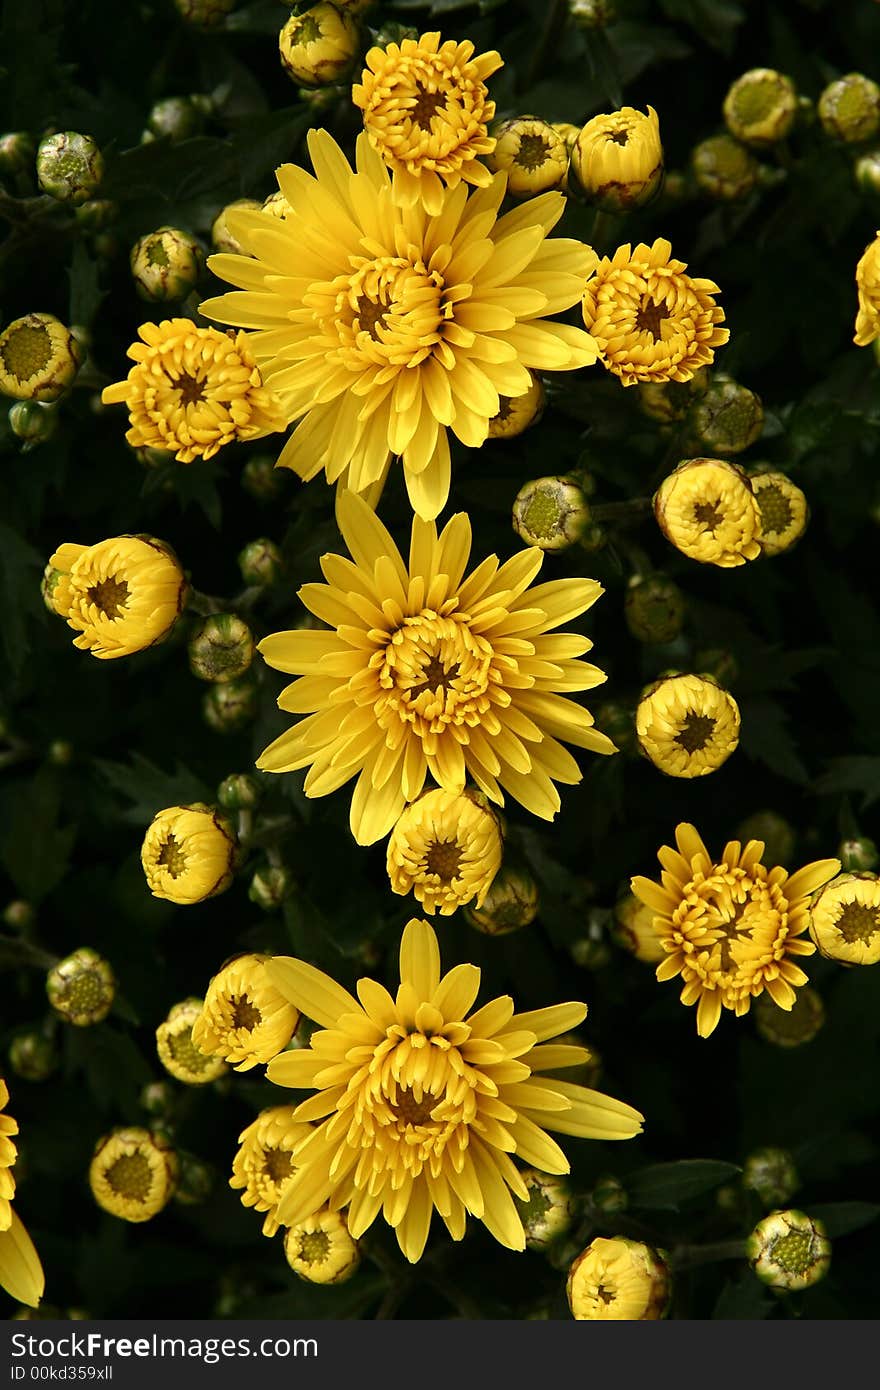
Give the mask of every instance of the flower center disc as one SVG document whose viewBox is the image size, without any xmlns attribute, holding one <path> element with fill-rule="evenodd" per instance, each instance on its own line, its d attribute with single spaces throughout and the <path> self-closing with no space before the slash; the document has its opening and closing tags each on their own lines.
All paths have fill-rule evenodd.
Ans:
<svg viewBox="0 0 880 1390">
<path fill-rule="evenodd" d="M 88 601 L 96 606 L 106 618 L 114 620 L 121 615 L 127 604 L 130 591 L 126 580 L 118 580 L 112 576 L 104 580 L 98 582 L 87 590 Z"/>
<path fill-rule="evenodd" d="M 110 1187 L 119 1195 L 134 1200 L 144 1201 L 148 1196 L 152 1183 L 152 1168 L 145 1154 L 136 1153 L 129 1155 L 121 1155 L 108 1169 L 105 1176 Z"/>
<path fill-rule="evenodd" d="M 412 725 L 415 733 L 421 737 L 442 732 L 449 725 L 478 724 L 490 707 L 489 690 L 495 676 L 492 669 L 493 649 L 485 639 L 471 631 L 464 618 L 456 613 L 444 618 L 429 609 L 408 619 L 391 635 L 386 648 L 371 659 L 377 670 L 381 693 L 376 705 L 379 721 L 386 729 L 395 718 Z"/>
</svg>

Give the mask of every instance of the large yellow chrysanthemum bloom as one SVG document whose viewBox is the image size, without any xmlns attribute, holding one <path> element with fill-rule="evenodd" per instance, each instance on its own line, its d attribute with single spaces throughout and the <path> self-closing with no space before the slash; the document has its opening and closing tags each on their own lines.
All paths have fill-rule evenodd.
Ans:
<svg viewBox="0 0 880 1390">
<path fill-rule="evenodd" d="M 858 309 L 855 325 L 854 344 L 861 346 L 868 346 L 880 335 L 880 231 L 874 240 L 866 249 L 856 267 L 856 282 L 858 298 Z"/>
<path fill-rule="evenodd" d="M 424 519 L 434 519 L 447 500 L 450 478 L 449 430 L 468 447 L 482 446 L 504 396 L 515 398 L 532 389 L 530 370 L 569 370 L 592 364 L 597 356 L 592 339 L 580 329 L 545 318 L 576 303 L 597 257 L 578 241 L 546 238 L 566 207 L 562 194 L 548 194 L 498 218 L 506 184 L 503 174 L 469 195 L 465 183 L 444 192 L 441 213 L 431 217 L 420 204 L 402 207 L 395 201 L 391 176 L 365 134 L 358 138 L 356 173 L 328 132 L 317 130 L 307 139 L 316 177 L 291 164 L 278 169 L 278 182 L 291 210 L 280 222 L 259 212 L 229 212 L 229 226 L 248 255 L 212 257 L 213 272 L 241 289 L 201 304 L 202 314 L 254 331 L 247 340 L 268 386 L 280 399 L 288 421 L 301 421 L 277 461 L 308 480 L 320 473 L 375 501 L 393 455 L 401 455 L 412 507 Z"/>
<path fill-rule="evenodd" d="M 671 243 L 660 237 L 650 247 L 645 244 L 619 246 L 612 259 L 603 258 L 585 287 L 582 303 L 584 323 L 595 342 L 601 362 L 627 386 L 648 382 L 688 382 L 699 368 L 713 362 L 715 348 L 727 343 L 730 331 L 719 326 L 726 316 L 713 297 L 720 289 L 714 282 L 686 275 L 686 264 L 671 258 Z"/>
<path fill-rule="evenodd" d="M 498 817 L 479 794 L 459 794 L 431 789 L 407 807 L 397 821 L 389 837 L 386 864 L 392 891 L 401 895 L 412 892 L 427 914 L 451 915 L 458 908 L 474 900 L 477 908 L 481 906 L 501 865 L 502 837 Z"/>
<path fill-rule="evenodd" d="M 360 84 L 353 85 L 352 100 L 363 111 L 364 127 L 374 149 L 395 173 L 395 194 L 406 206 L 421 202 L 426 212 L 435 216 L 443 211 L 444 187 L 455 188 L 462 180 L 477 186 L 488 186 L 492 174 L 478 159 L 494 150 L 495 141 L 486 130 L 495 113 L 495 103 L 489 100 L 485 80 L 504 64 L 495 50 L 474 57 L 475 47 L 469 40 L 440 42 L 439 31 L 368 50 Z"/>
<path fill-rule="evenodd" d="M 365 977 L 357 983 L 358 1000 L 316 968 L 294 958 L 274 957 L 267 968 L 275 985 L 320 1026 L 307 1049 L 284 1053 L 271 1061 L 267 1076 L 278 1085 L 317 1090 L 294 1111 L 296 1119 L 319 1122 L 312 1134 L 294 1148 L 296 1172 L 278 1207 L 279 1222 L 296 1225 L 327 1203 L 335 1210 L 347 1207 L 350 1234 L 357 1240 L 382 1211 L 408 1261 L 417 1262 L 424 1250 L 435 1206 L 455 1241 L 464 1237 L 467 1213 L 482 1221 L 500 1243 L 514 1250 L 524 1250 L 525 1234 L 513 1197 L 528 1201 L 528 1191 L 512 1156 L 547 1173 L 569 1172 L 566 1155 L 544 1130 L 601 1140 L 628 1139 L 641 1130 L 642 1115 L 626 1104 L 542 1072 L 582 1064 L 589 1055 L 580 1047 L 540 1044 L 579 1024 L 587 1012 L 583 1003 L 567 1003 L 516 1015 L 511 997 L 497 998 L 471 1014 L 481 981 L 478 967 L 461 963 L 441 978 L 438 937 L 426 922 L 412 919 L 404 930 L 400 950 L 400 986 L 394 999 L 382 985 Z"/>
<path fill-rule="evenodd" d="M 183 607 L 188 586 L 177 558 L 166 544 L 151 537 L 126 535 L 103 540 L 90 546 L 73 543 L 62 544 L 51 556 L 47 570 L 47 586 L 53 608 L 77 634 L 74 645 L 100 659 L 113 659 L 137 653 L 162 640 L 171 630 Z"/>
<path fill-rule="evenodd" d="M 752 999 L 766 990 L 777 1006 L 789 1011 L 796 999 L 795 988 L 806 983 L 807 977 L 791 958 L 812 955 L 816 946 L 799 938 L 809 925 L 809 897 L 840 870 L 837 859 L 820 860 L 804 867 L 791 876 L 781 866 L 768 869 L 761 863 L 764 842 L 751 840 L 744 847 L 737 841 L 727 843 L 719 860 L 714 862 L 694 826 L 683 822 L 676 829 L 677 850 L 664 846 L 657 852 L 663 871 L 660 884 L 639 875 L 630 880 L 633 893 L 657 914 L 653 920 L 666 956 L 657 967 L 657 980 L 664 981 L 681 974 L 684 984 L 680 1000 L 686 1005 L 697 1004 L 697 1032 L 707 1038 L 717 1026 L 723 1006 L 741 1016 L 748 1012 Z"/>
<path fill-rule="evenodd" d="M 240 1147 L 235 1156 L 230 1186 L 241 1191 L 241 1203 L 266 1214 L 262 1230 L 267 1237 L 274 1236 L 278 1229 L 277 1210 L 278 1204 L 296 1170 L 292 1156 L 297 1143 L 303 1142 L 311 1132 L 313 1126 L 293 1119 L 293 1106 L 284 1105 L 265 1108 L 239 1136 Z"/>
<path fill-rule="evenodd" d="M 15 1191 L 13 1168 L 18 1154 L 12 1137 L 18 1134 L 18 1123 L 3 1111 L 9 1100 L 9 1092 L 4 1080 L 0 1077 L 0 1286 L 14 1299 L 31 1307 L 37 1307 L 44 1291 L 45 1279 L 38 1255 L 23 1224 L 11 1205 Z"/>
<path fill-rule="evenodd" d="M 329 794 L 357 775 L 349 821 L 356 841 L 367 845 L 387 834 L 405 806 L 421 794 L 428 772 L 443 790 L 461 793 L 468 773 L 492 802 L 503 804 L 502 788 L 535 815 L 551 820 L 561 805 L 554 781 L 573 784 L 582 779 L 578 765 L 559 739 L 602 754 L 616 751 L 609 738 L 594 728 L 592 715 L 559 692 L 585 691 L 605 681 L 604 672 L 577 659 L 593 645 L 584 636 L 549 631 L 586 610 L 603 591 L 596 581 L 561 578 L 529 589 L 544 560 L 539 548 L 523 550 L 502 565 L 491 555 L 464 580 L 472 538 L 468 516 L 454 515 L 438 538 L 435 524 L 413 519 L 409 563 L 405 563 L 386 528 L 360 498 L 343 492 L 337 510 L 339 525 L 354 562 L 331 553 L 320 560 L 327 585 L 307 584 L 298 593 L 306 607 L 333 630 L 280 632 L 263 639 L 258 648 L 271 667 L 300 677 L 278 697 L 281 710 L 308 716 L 273 742 L 258 759 L 260 769 L 277 773 L 309 767 L 304 790 L 311 798 Z"/>
<path fill-rule="evenodd" d="M 103 404 L 123 403 L 128 407 L 130 427 L 125 436 L 132 448 L 149 447 L 170 451 L 179 462 L 189 463 L 198 458 L 210 459 L 228 442 L 253 440 L 286 427 L 287 420 L 272 392 L 265 388 L 245 334 L 228 334 L 212 327 L 198 328 L 187 318 L 144 324 L 137 330 L 142 341 L 133 343 L 126 354 L 136 363 L 125 380 L 106 387 L 102 393 Z"/>
</svg>

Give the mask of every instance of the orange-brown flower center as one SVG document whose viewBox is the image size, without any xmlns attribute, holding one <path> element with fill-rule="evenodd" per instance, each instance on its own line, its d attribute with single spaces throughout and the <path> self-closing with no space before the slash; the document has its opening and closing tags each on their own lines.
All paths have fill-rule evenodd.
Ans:
<svg viewBox="0 0 880 1390">
<path fill-rule="evenodd" d="M 459 872 L 462 856 L 462 850 L 456 840 L 435 841 L 430 847 L 426 855 L 426 867 L 428 872 L 436 874 L 443 883 L 449 883 Z"/>
<path fill-rule="evenodd" d="M 657 303 L 652 297 L 646 297 L 636 315 L 635 322 L 635 327 L 639 330 L 647 331 L 655 342 L 659 341 L 662 336 L 660 324 L 670 317 L 670 309 L 665 302 Z"/>
<path fill-rule="evenodd" d="M 120 616 L 127 605 L 130 591 L 127 582 L 111 576 L 89 587 L 87 591 L 87 599 L 99 609 L 104 616 L 112 620 Z"/>
<path fill-rule="evenodd" d="M 674 739 L 684 750 L 690 753 L 699 751 L 706 747 L 710 741 L 716 724 L 716 720 L 708 716 L 698 714 L 694 712 L 689 712 Z"/>
<path fill-rule="evenodd" d="M 246 994 L 230 999 L 233 1027 L 251 1031 L 261 1023 L 262 1017 L 260 1009 L 254 1004 Z"/>
</svg>

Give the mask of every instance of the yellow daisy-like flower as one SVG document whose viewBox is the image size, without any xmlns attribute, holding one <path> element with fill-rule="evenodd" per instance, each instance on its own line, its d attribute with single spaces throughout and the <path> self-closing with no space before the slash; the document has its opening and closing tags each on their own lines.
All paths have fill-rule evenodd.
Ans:
<svg viewBox="0 0 880 1390">
<path fill-rule="evenodd" d="M 327 131 L 310 131 L 308 143 L 316 177 L 291 164 L 278 169 L 278 181 L 291 210 L 280 222 L 260 212 L 229 213 L 229 227 L 249 255 L 212 257 L 212 270 L 241 290 L 202 303 L 202 314 L 254 331 L 247 341 L 270 389 L 280 398 L 287 421 L 301 421 L 277 461 L 309 480 L 325 469 L 328 480 L 377 498 L 393 455 L 401 455 L 412 508 L 425 519 L 435 518 L 447 500 L 450 478 L 449 430 L 469 448 L 483 445 L 503 395 L 516 398 L 533 388 L 530 370 L 572 370 L 595 362 L 595 345 L 584 331 L 546 318 L 576 303 L 597 257 L 579 241 L 546 238 L 565 208 L 562 194 L 549 194 L 499 218 L 498 211 L 506 186 L 501 174 L 469 195 L 465 183 L 444 192 L 441 212 L 430 216 L 419 203 L 402 207 L 395 200 L 392 178 L 365 134 L 358 138 L 355 173 Z"/>
<path fill-rule="evenodd" d="M 187 1085 L 205 1085 L 215 1080 L 226 1072 L 226 1064 L 222 1059 L 202 1052 L 192 1041 L 192 1028 L 202 1011 L 204 1000 L 197 998 L 190 998 L 173 1005 L 165 1021 L 156 1030 L 157 1053 L 160 1061 L 171 1076 Z"/>
<path fill-rule="evenodd" d="M 293 1107 L 288 1104 L 264 1109 L 258 1116 L 239 1136 L 240 1147 L 233 1162 L 233 1174 L 229 1185 L 234 1189 L 241 1189 L 241 1203 L 266 1214 L 262 1230 L 267 1237 L 275 1236 L 279 1225 L 276 1215 L 278 1204 L 296 1170 L 292 1155 L 297 1144 L 303 1142 L 313 1130 L 310 1124 L 293 1119 Z"/>
<path fill-rule="evenodd" d="M 719 326 L 726 316 L 713 297 L 720 288 L 708 279 L 696 279 L 686 274 L 686 264 L 671 258 L 671 243 L 659 237 L 652 245 L 620 246 L 611 259 L 604 257 L 588 281 L 583 295 L 582 308 L 584 323 L 595 342 L 601 362 L 626 386 L 647 382 L 688 382 L 699 368 L 713 362 L 715 349 L 728 341 L 730 331 Z"/>
<path fill-rule="evenodd" d="M 154 896 L 182 905 L 198 903 L 225 890 L 231 884 L 237 852 L 237 840 L 227 819 L 214 808 L 199 804 L 167 808 L 156 814 L 147 831 L 141 850 L 141 862 L 150 890 Z"/>
<path fill-rule="evenodd" d="M 750 480 L 740 468 L 725 460 L 698 458 L 684 461 L 664 480 L 653 499 L 655 517 L 666 538 L 681 552 L 694 560 L 726 568 L 738 566 L 761 555 L 761 511 Z"/>
<path fill-rule="evenodd" d="M 636 709 L 636 732 L 641 750 L 658 769 L 672 777 L 691 778 L 707 775 L 721 766 L 739 745 L 740 717 L 738 705 L 731 695 L 710 678 L 690 673 L 665 678 L 653 684 L 643 695 Z"/>
<path fill-rule="evenodd" d="M 493 150 L 496 142 L 486 131 L 495 111 L 495 103 L 489 100 L 485 81 L 504 64 L 495 50 L 476 56 L 472 42 L 440 41 L 439 31 L 368 50 L 360 83 L 352 87 L 352 101 L 362 110 L 365 130 L 374 149 L 395 174 L 395 195 L 407 207 L 420 201 L 426 212 L 437 217 L 444 208 L 444 186 L 454 188 L 462 181 L 481 187 L 491 184 L 491 172 L 478 161 Z"/>
<path fill-rule="evenodd" d="M 167 1142 L 147 1129 L 137 1127 L 117 1128 L 98 1141 L 89 1170 L 89 1181 L 92 1193 L 98 1205 L 115 1217 L 135 1224 L 152 1219 L 165 1207 L 172 1197 L 179 1175 L 179 1163 L 176 1153 Z"/>
<path fill-rule="evenodd" d="M 361 1258 L 359 1245 L 352 1237 L 343 1214 L 328 1208 L 311 1215 L 287 1230 L 284 1240 L 285 1255 L 292 1270 L 307 1282 L 322 1284 L 340 1284 L 350 1278 L 359 1267 Z"/>
<path fill-rule="evenodd" d="M 600 207 L 619 212 L 644 205 L 658 192 L 663 176 L 663 154 L 657 112 L 649 106 L 646 114 L 630 107 L 624 107 L 613 113 L 594 116 L 578 133 L 571 155 L 572 170 L 583 191 Z"/>
<path fill-rule="evenodd" d="M 240 1071 L 246 1071 L 261 1063 L 267 1062 L 286 1046 L 298 1026 L 299 1013 L 276 988 L 267 970 L 267 956 L 244 953 L 228 962 L 210 981 L 201 1013 L 192 1027 L 192 1042 L 202 1052 L 221 1057 Z"/>
<path fill-rule="evenodd" d="M 855 323 L 854 343 L 859 346 L 867 346 L 880 336 L 880 231 L 878 231 L 873 242 L 867 247 L 856 267 L 856 283 L 858 298 L 858 310 Z"/>
<path fill-rule="evenodd" d="M 762 841 L 728 842 L 719 861 L 713 861 L 694 826 L 683 822 L 676 829 L 677 851 L 665 845 L 657 852 L 663 871 L 660 884 L 639 875 L 630 880 L 634 895 L 655 911 L 654 924 L 666 954 L 656 970 L 660 982 L 681 975 L 684 983 L 680 1001 L 686 1005 L 697 1004 L 697 1032 L 707 1038 L 717 1026 L 723 1006 L 741 1016 L 748 1012 L 752 999 L 765 990 L 781 1009 L 790 1010 L 796 999 L 795 989 L 808 981 L 793 959 L 814 953 L 813 943 L 799 939 L 808 927 L 810 896 L 840 870 L 838 859 L 815 861 L 790 876 L 782 866 L 768 869 L 760 862 L 765 848 Z"/>
<path fill-rule="evenodd" d="M 20 1132 L 17 1122 L 9 1115 L 3 1112 L 9 1100 L 9 1092 L 5 1081 L 0 1077 L 0 1286 L 14 1299 L 31 1307 L 37 1307 L 44 1291 L 45 1280 L 40 1260 L 26 1229 L 12 1206 L 15 1189 L 13 1169 L 18 1154 L 12 1138 Z"/>
<path fill-rule="evenodd" d="M 138 331 L 141 342 L 133 343 L 126 354 L 136 363 L 125 380 L 106 387 L 102 393 L 103 404 L 123 403 L 128 407 L 130 427 L 125 438 L 133 448 L 150 447 L 172 452 L 177 461 L 188 464 L 197 458 L 211 459 L 227 443 L 257 439 L 286 427 L 287 419 L 273 393 L 265 387 L 253 357 L 247 335 L 225 333 L 212 327 L 198 328 L 187 318 L 142 324 Z M 248 215 L 263 216 L 261 210 Z"/>
<path fill-rule="evenodd" d="M 54 316 L 46 313 L 31 313 L 12 322 L 0 334 L 0 392 L 15 399 L 31 399 L 46 403 L 56 401 L 73 382 L 82 361 L 82 350 L 70 330 Z"/>
<path fill-rule="evenodd" d="M 480 797 L 435 790 L 426 793 L 405 809 L 392 830 L 388 845 L 386 863 L 392 891 L 401 895 L 411 891 L 428 914 L 450 915 L 459 907 L 474 900 L 477 907 L 481 906 L 501 865 L 502 837 L 497 817 Z"/>
<path fill-rule="evenodd" d="M 852 965 L 871 965 L 880 961 L 880 880 L 871 872 L 842 874 L 824 887 L 815 897 L 810 908 L 810 935 L 822 955 L 830 959 Z"/>
<path fill-rule="evenodd" d="M 569 1271 L 566 1288 L 570 1309 L 575 1320 L 657 1320 L 663 1318 L 669 1304 L 671 1281 L 669 1267 L 657 1252 L 645 1244 L 621 1237 L 606 1238 L 598 1237 L 576 1258 Z"/>
<path fill-rule="evenodd" d="M 258 767 L 274 773 L 309 767 L 304 790 L 311 798 L 329 794 L 357 775 L 349 821 L 356 841 L 368 845 L 388 833 L 407 803 L 419 797 L 429 773 L 444 791 L 461 793 L 468 773 L 491 801 L 503 805 L 502 788 L 533 813 L 549 821 L 561 805 L 554 781 L 573 784 L 582 779 L 578 765 L 559 740 L 601 753 L 614 752 L 612 741 L 593 727 L 592 715 L 559 692 L 586 691 L 606 679 L 599 669 L 578 660 L 592 645 L 584 636 L 549 631 L 586 610 L 603 591 L 596 581 L 560 578 L 529 589 L 544 560 L 540 549 L 525 549 L 501 566 L 493 555 L 463 579 L 472 540 L 468 516 L 454 515 L 438 538 L 435 525 L 414 517 L 408 565 L 386 529 L 362 500 L 347 492 L 339 497 L 338 522 L 354 562 L 330 553 L 321 559 L 326 585 L 307 584 L 298 592 L 306 608 L 332 627 L 330 631 L 297 630 L 269 635 L 258 648 L 275 669 L 301 676 L 278 697 L 283 711 L 308 716 L 273 742 L 258 759 Z"/>
<path fill-rule="evenodd" d="M 315 1088 L 316 1094 L 296 1107 L 295 1118 L 319 1123 L 294 1153 L 297 1170 L 279 1205 L 278 1220 L 293 1227 L 328 1203 L 332 1211 L 347 1207 L 349 1233 L 358 1240 L 382 1211 L 408 1261 L 416 1262 L 424 1251 L 435 1206 L 455 1241 L 464 1237 L 467 1213 L 484 1223 L 493 1236 L 510 1249 L 523 1250 L 526 1238 L 513 1196 L 527 1202 L 529 1193 L 511 1155 L 546 1173 L 568 1173 L 568 1159 L 544 1130 L 603 1140 L 631 1138 L 640 1131 L 642 1116 L 628 1105 L 542 1072 L 581 1064 L 589 1055 L 581 1047 L 539 1045 L 583 1021 L 587 1007 L 575 1002 L 515 1015 L 511 997 L 497 998 L 471 1014 L 480 984 L 480 970 L 462 963 L 441 977 L 438 938 L 427 922 L 412 919 L 404 930 L 400 950 L 400 986 L 394 998 L 382 985 L 365 977 L 357 983 L 358 1000 L 316 968 L 293 958 L 274 957 L 268 968 L 274 982 L 289 1000 L 320 1025 L 308 1049 L 284 1053 L 269 1064 L 268 1079 L 284 1087 Z"/>
<path fill-rule="evenodd" d="M 100 659 L 113 659 L 137 653 L 162 640 L 171 630 L 184 605 L 187 587 L 179 562 L 168 546 L 152 537 L 125 535 L 104 540 L 90 546 L 65 542 L 51 557 L 46 575 L 53 608 L 77 634 L 74 645 Z"/>
</svg>

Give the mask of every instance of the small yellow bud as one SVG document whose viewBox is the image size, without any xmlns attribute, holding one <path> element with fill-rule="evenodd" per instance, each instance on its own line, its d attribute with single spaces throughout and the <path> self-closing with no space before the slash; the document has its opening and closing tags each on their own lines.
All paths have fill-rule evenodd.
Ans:
<svg viewBox="0 0 880 1390">
<path fill-rule="evenodd" d="M 659 680 L 646 689 L 636 709 L 636 731 L 642 753 L 661 771 L 672 777 L 691 778 L 705 776 L 717 770 L 738 747 L 740 728 L 739 708 L 731 695 L 714 681 L 696 674 L 679 674 Z"/>
<path fill-rule="evenodd" d="M 193 1025 L 192 1041 L 199 1050 L 221 1058 L 240 1071 L 246 1071 L 261 1063 L 267 1063 L 288 1045 L 299 1023 L 300 1012 L 287 1001 L 270 980 L 266 967 L 267 956 L 247 952 L 227 962 L 210 981 L 201 1013 Z"/>
<path fill-rule="evenodd" d="M 581 129 L 571 155 L 572 174 L 588 199 L 601 209 L 620 213 L 645 205 L 657 194 L 662 184 L 664 168 L 658 116 L 651 106 L 646 114 L 630 107 L 623 107 L 617 112 L 595 116 Z"/>
<path fill-rule="evenodd" d="M 96 1203 L 112 1215 L 133 1223 L 146 1221 L 158 1214 L 171 1198 L 177 1181 L 179 1166 L 177 1155 L 171 1146 L 158 1135 L 141 1127 L 117 1128 L 99 1141 L 89 1169 L 89 1183 Z"/>
<path fill-rule="evenodd" d="M 590 518 L 587 500 L 580 486 L 573 479 L 565 477 L 544 477 L 526 483 L 519 491 L 513 505 L 512 522 L 513 528 L 526 545 L 536 546 L 545 551 L 561 551 L 575 543 L 581 536 Z"/>
<path fill-rule="evenodd" d="M 192 1028 L 201 1013 L 204 1001 L 198 998 L 189 998 L 174 1005 L 165 1019 L 156 1029 L 156 1041 L 159 1060 L 171 1076 L 187 1085 L 199 1086 L 211 1083 L 227 1071 L 226 1063 L 222 1059 L 203 1052 L 192 1041 Z"/>
<path fill-rule="evenodd" d="M 152 895 L 182 905 L 196 904 L 224 891 L 232 882 L 237 852 L 237 842 L 231 827 L 225 817 L 211 807 L 196 804 L 189 806 L 176 806 L 160 811 L 151 822 L 141 848 L 141 863 Z"/>
<path fill-rule="evenodd" d="M 873 872 L 841 873 L 817 893 L 810 905 L 810 936 L 823 956 L 847 965 L 872 965 L 880 961 L 880 881 Z"/>
<path fill-rule="evenodd" d="M 228 216 L 230 212 L 245 210 L 260 211 L 262 205 L 254 199 L 243 198 L 235 201 L 222 208 L 212 223 L 211 232 L 211 239 L 214 250 L 219 253 L 244 254 L 240 243 L 228 226 Z"/>
<path fill-rule="evenodd" d="M 82 362 L 82 350 L 70 330 L 51 314 L 31 313 L 10 323 L 0 334 L 0 392 L 17 399 L 47 403 L 57 400 L 71 385 Z"/>
<path fill-rule="evenodd" d="M 49 972 L 46 979 L 46 989 L 50 1004 L 57 1015 L 77 1027 L 88 1027 L 101 1022 L 110 1011 L 115 997 L 116 981 L 111 965 L 91 948 L 80 948 L 56 964 Z"/>
<path fill-rule="evenodd" d="M 803 535 L 809 520 L 809 508 L 803 491 L 784 474 L 769 467 L 759 467 L 748 471 L 761 516 L 761 534 L 759 538 L 762 551 L 765 555 L 774 556 L 789 550 Z"/>
<path fill-rule="evenodd" d="M 670 1301 L 671 1279 L 669 1267 L 659 1252 L 642 1243 L 621 1237 L 607 1238 L 598 1237 L 576 1258 L 569 1271 L 566 1289 L 570 1309 L 575 1320 L 658 1320 L 664 1317 Z"/>
<path fill-rule="evenodd" d="M 726 461 L 712 458 L 692 458 L 684 461 L 664 480 L 654 497 L 654 513 L 659 526 L 669 541 L 684 554 L 695 560 L 726 568 L 740 565 L 760 556 L 760 511 L 751 485 L 743 470 Z"/>
<path fill-rule="evenodd" d="M 340 1284 L 351 1278 L 359 1267 L 361 1256 L 358 1244 L 350 1234 L 343 1213 L 325 1208 L 288 1229 L 284 1239 L 284 1252 L 291 1269 L 304 1281 L 320 1284 Z"/>
<path fill-rule="evenodd" d="M 748 145 L 758 147 L 771 145 L 785 138 L 792 128 L 798 109 L 797 95 L 793 84 L 789 78 L 772 69 L 756 68 L 741 75 L 730 87 L 723 104 L 724 119 L 731 134 Z"/>
<path fill-rule="evenodd" d="M 691 165 L 696 183 L 700 189 L 710 197 L 721 202 L 737 201 L 746 197 L 759 185 L 760 166 L 749 150 L 727 133 L 710 137 L 696 146 L 691 154 Z"/>
<path fill-rule="evenodd" d="M 499 396 L 499 412 L 489 420 L 489 439 L 504 439 L 518 436 L 531 426 L 539 421 L 543 413 L 546 399 L 542 380 L 534 373 L 530 371 L 531 385 L 523 395 L 516 397 Z"/>
<path fill-rule="evenodd" d="M 818 114 L 823 130 L 833 139 L 847 143 L 862 142 L 873 138 L 880 129 L 880 87 L 872 80 L 859 73 L 851 73 L 826 86 L 818 101 Z"/>
<path fill-rule="evenodd" d="M 831 1259 L 831 1245 L 822 1222 L 800 1211 L 791 1209 L 772 1213 L 757 1224 L 747 1241 L 746 1252 L 751 1267 L 760 1280 L 775 1290 L 784 1293 L 802 1290 L 820 1281 L 826 1275 Z"/>
<path fill-rule="evenodd" d="M 471 925 L 486 935 L 504 935 L 530 925 L 538 914 L 539 906 L 538 886 L 532 874 L 522 866 L 514 867 L 502 865 L 479 908 L 472 905 L 465 907 L 464 914 Z"/>
<path fill-rule="evenodd" d="M 140 298 L 165 302 L 184 299 L 195 287 L 204 271 L 205 259 L 200 243 L 185 231 L 165 226 L 139 239 L 132 248 L 130 255 L 130 268 Z"/>
<path fill-rule="evenodd" d="M 495 148 L 485 159 L 492 172 L 504 171 L 508 177 L 507 192 L 517 199 L 527 199 L 548 191 L 563 187 L 567 176 L 569 159 L 565 140 L 546 121 L 530 116 L 521 116 L 502 123 L 491 131 L 496 140 Z"/>
<path fill-rule="evenodd" d="M 302 13 L 292 15 L 279 33 L 279 49 L 283 68 L 294 81 L 306 87 L 320 87 L 339 82 L 349 74 L 360 49 L 360 30 L 350 8 L 343 8 L 331 3 L 318 3 Z"/>
<path fill-rule="evenodd" d="M 653 925 L 655 914 L 653 910 L 638 900 L 631 892 L 627 892 L 616 904 L 614 910 L 614 927 L 612 931 L 613 939 L 637 959 L 644 962 L 656 964 L 664 958 L 665 952 L 660 942 L 660 937 Z"/>
<path fill-rule="evenodd" d="M 548 1249 L 570 1228 L 574 1214 L 574 1203 L 568 1185 L 563 1178 L 531 1168 L 522 1171 L 520 1175 L 528 1191 L 528 1201 L 516 1199 L 517 1209 L 524 1228 L 527 1248 L 540 1251 Z"/>
</svg>

